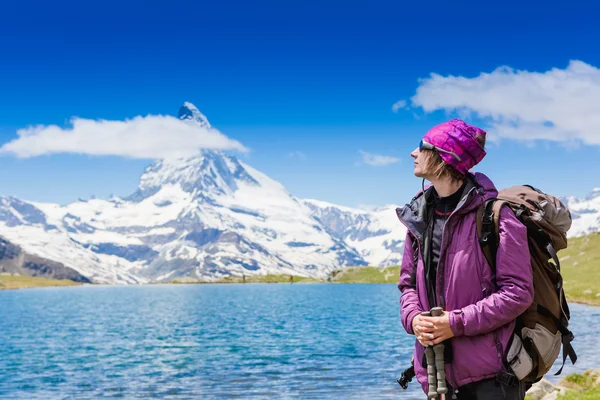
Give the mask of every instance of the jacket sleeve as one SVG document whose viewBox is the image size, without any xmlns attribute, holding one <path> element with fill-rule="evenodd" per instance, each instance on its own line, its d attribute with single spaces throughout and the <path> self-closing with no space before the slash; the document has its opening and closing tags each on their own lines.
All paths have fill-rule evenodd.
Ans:
<svg viewBox="0 0 600 400">
<path fill-rule="evenodd" d="M 408 334 L 414 334 L 412 327 L 412 323 L 415 316 L 421 312 L 418 297 L 416 290 L 416 284 L 415 280 L 416 274 L 416 267 L 414 260 L 413 244 L 411 235 L 407 233 L 404 245 L 404 249 L 400 273 L 400 280 L 398 286 L 401 293 L 400 302 L 400 307 L 401 321 L 404 328 Z"/>
<path fill-rule="evenodd" d="M 450 326 L 455 336 L 472 336 L 490 332 L 514 320 L 533 303 L 533 278 L 528 245 L 526 228 L 508 207 L 502 207 L 499 222 L 499 243 L 496 260 L 496 283 L 498 290 L 487 297 L 476 303 L 451 312 L 449 316 Z"/>
</svg>

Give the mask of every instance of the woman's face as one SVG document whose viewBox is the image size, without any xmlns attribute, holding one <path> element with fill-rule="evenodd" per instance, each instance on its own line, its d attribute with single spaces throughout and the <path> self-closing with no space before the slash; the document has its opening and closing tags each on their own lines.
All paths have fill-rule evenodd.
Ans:
<svg viewBox="0 0 600 400">
<path fill-rule="evenodd" d="M 416 177 L 428 179 L 429 174 L 428 167 L 428 160 L 431 154 L 429 150 L 420 151 L 418 147 L 409 155 L 414 159 L 414 170 L 413 172 Z"/>
</svg>

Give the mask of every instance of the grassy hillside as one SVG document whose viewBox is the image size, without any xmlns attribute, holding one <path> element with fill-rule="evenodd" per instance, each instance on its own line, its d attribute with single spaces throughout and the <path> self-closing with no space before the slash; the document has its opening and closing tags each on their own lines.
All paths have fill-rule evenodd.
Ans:
<svg viewBox="0 0 600 400">
<path fill-rule="evenodd" d="M 596 233 L 581 237 L 569 239 L 568 248 L 559 252 L 558 255 L 561 262 L 561 269 L 563 277 L 565 290 L 568 301 L 580 302 L 595 305 L 600 305 L 600 234 Z"/>
<path fill-rule="evenodd" d="M 75 286 L 81 284 L 68 280 L 57 280 L 51 279 L 17 275 L 0 275 L 0 290 L 5 289 L 18 289 L 38 287 L 57 286 Z"/>
</svg>

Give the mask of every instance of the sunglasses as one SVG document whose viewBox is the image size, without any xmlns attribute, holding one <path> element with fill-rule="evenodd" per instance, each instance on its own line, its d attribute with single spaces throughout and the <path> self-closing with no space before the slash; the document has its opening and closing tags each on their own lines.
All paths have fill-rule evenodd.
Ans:
<svg viewBox="0 0 600 400">
<path fill-rule="evenodd" d="M 440 152 L 446 153 L 450 155 L 460 162 L 461 160 L 460 156 L 453 152 L 442 149 L 429 143 L 424 141 L 425 140 L 421 140 L 420 143 L 419 147 L 419 151 L 422 151 L 423 149 L 428 150 L 434 150 Z"/>
</svg>

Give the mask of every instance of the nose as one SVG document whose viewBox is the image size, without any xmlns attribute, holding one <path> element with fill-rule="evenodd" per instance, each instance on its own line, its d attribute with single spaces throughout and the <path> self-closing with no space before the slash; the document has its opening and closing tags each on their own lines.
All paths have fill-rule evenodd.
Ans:
<svg viewBox="0 0 600 400">
<path fill-rule="evenodd" d="M 417 158 L 419 153 L 419 149 L 417 148 L 415 148 L 410 154 L 411 157 L 415 159 Z"/>
</svg>

